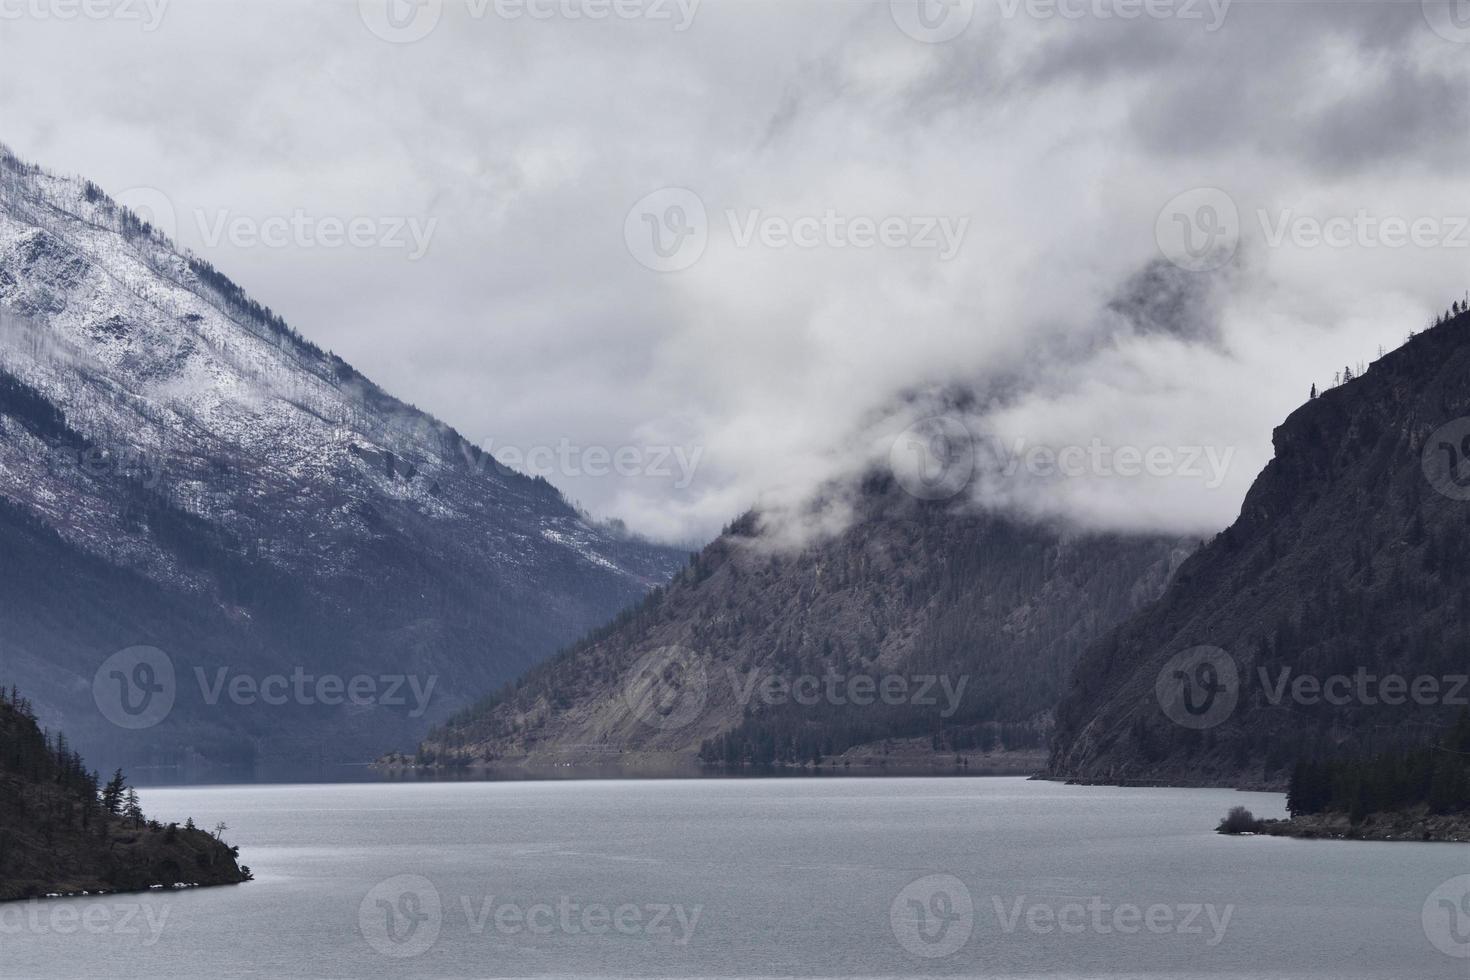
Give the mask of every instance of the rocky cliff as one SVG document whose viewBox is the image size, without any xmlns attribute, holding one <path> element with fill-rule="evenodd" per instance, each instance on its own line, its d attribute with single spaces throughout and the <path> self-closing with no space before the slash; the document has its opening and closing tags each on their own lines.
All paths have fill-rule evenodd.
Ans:
<svg viewBox="0 0 1470 980">
<path fill-rule="evenodd" d="M 1470 314 L 1457 313 L 1374 362 L 1366 372 L 1307 401 L 1274 431 L 1275 457 L 1252 485 L 1237 521 L 1185 562 L 1162 597 L 1090 647 L 1078 663 L 1069 692 L 1060 707 L 1051 771 L 1060 778 L 1283 787 L 1295 759 L 1366 754 L 1433 743 L 1452 725 L 1470 694 L 1470 464 Z"/>
</svg>

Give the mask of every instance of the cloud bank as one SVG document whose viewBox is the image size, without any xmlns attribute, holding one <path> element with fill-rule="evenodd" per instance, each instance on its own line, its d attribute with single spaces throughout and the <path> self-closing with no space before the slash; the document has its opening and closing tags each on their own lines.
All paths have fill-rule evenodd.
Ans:
<svg viewBox="0 0 1470 980">
<path fill-rule="evenodd" d="M 966 487 L 988 505 L 1098 527 L 1208 534 L 1229 522 L 1270 451 L 1270 428 L 1334 373 L 1396 344 L 1470 285 L 1465 179 L 1470 163 L 1470 33 L 1436 4 L 981 0 L 873 2 L 434 2 L 291 3 L 172 0 L 157 19 L 71 17 L 37 0 L 0 17 L 0 135 L 18 154 L 172 211 L 179 241 L 229 273 L 305 334 L 481 444 L 550 462 L 541 471 L 592 511 L 666 540 L 704 539 L 752 504 L 786 505 L 877 460 L 909 459 L 923 478 L 921 420 L 944 411 L 975 437 L 978 476 Z M 356 244 L 327 244 L 331 221 L 367 221 Z M 392 220 L 420 233 L 403 248 L 384 243 Z"/>
</svg>

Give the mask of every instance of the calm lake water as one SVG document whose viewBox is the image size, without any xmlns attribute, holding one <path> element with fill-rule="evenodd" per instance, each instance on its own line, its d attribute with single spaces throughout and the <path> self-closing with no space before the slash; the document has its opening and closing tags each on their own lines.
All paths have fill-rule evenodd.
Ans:
<svg viewBox="0 0 1470 980">
<path fill-rule="evenodd" d="M 1466 950 L 1470 922 L 1435 889 L 1470 870 L 1470 846 L 1223 838 L 1210 831 L 1230 805 L 1244 804 L 1260 815 L 1280 815 L 1282 796 L 1224 791 L 1086 788 L 1014 779 L 911 778 L 252 786 L 146 790 L 144 808 L 161 819 L 224 821 L 258 880 L 238 887 L 0 906 L 0 976 L 29 978 L 212 977 L 315 978 L 938 976 L 1085 978 L 1371 978 L 1421 980 L 1470 977 L 1470 960 L 1446 954 Z"/>
</svg>

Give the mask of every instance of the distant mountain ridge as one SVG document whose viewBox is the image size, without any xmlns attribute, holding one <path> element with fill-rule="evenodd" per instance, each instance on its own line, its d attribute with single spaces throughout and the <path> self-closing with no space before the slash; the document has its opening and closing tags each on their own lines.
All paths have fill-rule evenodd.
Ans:
<svg viewBox="0 0 1470 980">
<path fill-rule="evenodd" d="M 502 467 L 446 425 L 388 395 L 340 359 L 313 346 L 206 262 L 186 254 L 88 181 L 52 175 L 0 149 L 0 540 L 7 542 L 0 574 L 0 676 L 27 688 L 43 721 L 63 725 L 101 764 L 174 764 L 186 758 L 238 764 L 368 758 L 416 736 L 475 692 L 499 685 L 667 580 L 685 556 L 588 521 L 547 482 Z M 434 690 L 420 715 L 404 704 L 241 704 L 228 690 L 211 705 L 206 684 L 221 666 L 258 682 L 301 669 L 315 676 L 409 676 Z M 167 717 L 142 732 L 120 729 L 102 718 L 90 686 L 107 656 L 136 644 L 162 649 L 175 667 L 175 702 Z"/>
<path fill-rule="evenodd" d="M 794 551 L 764 541 L 754 514 L 735 523 L 665 589 L 486 702 L 433 732 L 420 748 L 419 760 L 444 765 L 609 767 L 638 772 L 682 766 L 878 765 L 904 757 L 946 767 L 996 751 L 1039 753 L 1045 745 L 1052 710 L 1072 661 L 1092 638 L 1158 594 L 1190 545 L 1177 539 L 1081 533 L 1024 523 L 907 496 L 889 474 L 875 474 L 863 488 L 855 522 L 841 534 Z"/>
<path fill-rule="evenodd" d="M 736 523 L 664 591 L 429 736 L 418 759 L 433 764 L 632 767 L 675 762 L 730 766 L 856 764 L 922 749 L 963 762 L 992 748 L 1023 749 L 1051 737 L 1050 775 L 1082 781 L 1283 787 L 1301 760 L 1356 759 L 1439 744 L 1470 694 L 1470 394 L 1470 316 L 1458 302 L 1439 324 L 1298 408 L 1273 434 L 1277 453 L 1248 493 L 1237 521 L 1192 555 L 1187 541 L 1081 534 L 908 498 L 882 473 L 864 486 L 856 519 L 844 533 L 792 554 L 764 545 L 754 515 Z M 834 697 L 824 678 L 916 680 L 923 675 L 973 684 L 951 709 Z M 805 679 L 810 701 L 795 696 Z"/>
<path fill-rule="evenodd" d="M 1275 456 L 1250 488 L 1238 520 L 1184 563 L 1163 596 L 1098 641 L 1082 656 L 1061 706 L 1050 770 L 1055 776 L 1092 781 L 1243 785 L 1283 788 L 1297 760 L 1351 759 L 1436 744 L 1451 729 L 1470 695 L 1470 466 L 1470 318 L 1457 301 L 1453 315 L 1372 363 L 1366 372 L 1305 402 L 1274 431 Z"/>
</svg>

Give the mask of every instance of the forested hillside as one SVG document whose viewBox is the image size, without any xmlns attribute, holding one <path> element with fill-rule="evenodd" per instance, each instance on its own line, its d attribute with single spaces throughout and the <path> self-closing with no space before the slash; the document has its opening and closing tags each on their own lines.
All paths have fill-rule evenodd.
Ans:
<svg viewBox="0 0 1470 980">
<path fill-rule="evenodd" d="M 480 706 L 433 733 L 421 748 L 421 759 L 433 762 L 569 761 L 576 764 L 653 756 L 731 766 L 806 764 L 842 757 L 850 763 L 881 755 L 899 741 L 950 760 L 996 749 L 1039 749 L 1046 744 L 1051 713 L 1072 662 L 1089 640 L 1159 593 L 1187 545 L 1174 539 L 1081 534 L 979 514 L 907 496 L 885 473 L 864 486 L 856 522 L 839 535 L 791 552 L 763 539 L 755 515 L 748 515 L 705 549 L 669 587 Z"/>
<path fill-rule="evenodd" d="M 127 787 L 121 771 L 103 783 L 62 735 L 52 737 L 39 728 L 29 702 L 13 689 L 0 692 L 0 900 L 67 894 L 141 890 L 146 888 L 239 883 L 250 878 L 249 868 L 237 864 L 238 849 L 228 845 L 218 836 L 188 825 L 164 824 L 144 816 L 135 791 Z"/>
<path fill-rule="evenodd" d="M 1298 761 L 1354 760 L 1427 748 L 1446 736 L 1470 694 L 1470 466 L 1470 316 L 1458 302 L 1442 322 L 1374 362 L 1365 373 L 1308 400 L 1274 431 L 1275 456 L 1253 485 L 1236 522 L 1186 561 L 1163 596 L 1091 647 L 1078 664 L 1071 689 L 1061 707 L 1052 770 L 1058 776 L 1091 780 L 1285 786 Z"/>
</svg>

